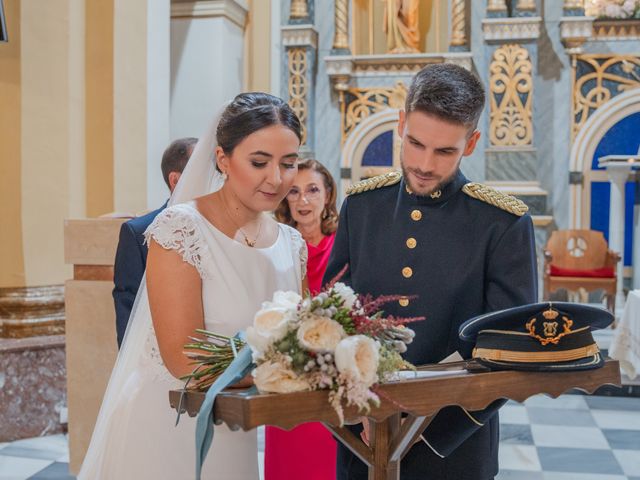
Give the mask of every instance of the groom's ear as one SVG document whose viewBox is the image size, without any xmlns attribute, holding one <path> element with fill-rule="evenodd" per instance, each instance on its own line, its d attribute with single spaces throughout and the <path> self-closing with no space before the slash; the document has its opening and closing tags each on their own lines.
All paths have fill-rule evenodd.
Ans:
<svg viewBox="0 0 640 480">
<path fill-rule="evenodd" d="M 226 174 L 229 166 L 228 163 L 228 159 L 222 147 L 218 146 L 215 151 L 217 169 Z"/>
</svg>

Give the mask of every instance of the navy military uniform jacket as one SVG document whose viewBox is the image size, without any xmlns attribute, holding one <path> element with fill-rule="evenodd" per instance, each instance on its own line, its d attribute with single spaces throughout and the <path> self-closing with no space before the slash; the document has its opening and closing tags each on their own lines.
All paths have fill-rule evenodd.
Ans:
<svg viewBox="0 0 640 480">
<path fill-rule="evenodd" d="M 406 359 L 417 365 L 435 363 L 457 351 L 467 359 L 473 346 L 459 340 L 458 329 L 465 320 L 483 313 L 533 302 L 537 299 L 537 277 L 533 225 L 529 215 L 518 216 L 469 196 L 461 190 L 468 180 L 459 171 L 452 181 L 442 189 L 438 198 L 416 196 L 410 193 L 403 180 L 393 185 L 349 196 L 343 203 L 335 242 L 324 279 L 325 283 L 337 275 L 345 265 L 350 265 L 342 279 L 360 294 L 380 295 L 384 294 L 417 295 L 416 299 L 404 300 L 384 306 L 386 313 L 405 317 L 424 316 L 426 320 L 410 324 L 417 336 L 405 355 Z M 425 440 L 416 444 L 402 461 L 402 479 L 432 480 L 436 479 L 481 480 L 493 478 L 498 472 L 497 456 L 499 439 L 497 410 L 504 403 L 500 399 L 484 411 L 468 413 L 458 407 L 447 407 L 438 414 L 423 434 Z M 366 469 L 361 461 L 340 444 L 338 459 L 338 476 L 340 480 L 366 479 Z"/>
<path fill-rule="evenodd" d="M 135 218 L 122 224 L 120 232 L 114 265 L 114 288 L 112 293 L 114 301 L 116 314 L 116 330 L 118 347 L 121 346 L 128 323 L 134 301 L 146 267 L 148 248 L 144 243 L 144 232 L 157 216 L 166 206 L 166 204 L 160 208 L 140 217 Z"/>
</svg>

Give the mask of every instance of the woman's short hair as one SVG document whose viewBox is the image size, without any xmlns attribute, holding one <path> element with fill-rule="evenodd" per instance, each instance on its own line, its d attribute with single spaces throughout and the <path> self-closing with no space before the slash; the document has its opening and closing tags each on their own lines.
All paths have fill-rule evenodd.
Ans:
<svg viewBox="0 0 640 480">
<path fill-rule="evenodd" d="M 298 162 L 298 170 L 312 170 L 318 173 L 322 176 L 325 189 L 327 193 L 327 197 L 321 220 L 321 231 L 323 235 L 329 235 L 333 233 L 337 230 L 339 217 L 336 204 L 337 192 L 336 184 L 332 176 L 326 167 L 321 163 L 314 159 L 305 159 Z M 280 222 L 296 228 L 296 223 L 292 216 L 287 198 L 285 197 L 277 208 L 275 212 L 276 219 Z"/>
</svg>

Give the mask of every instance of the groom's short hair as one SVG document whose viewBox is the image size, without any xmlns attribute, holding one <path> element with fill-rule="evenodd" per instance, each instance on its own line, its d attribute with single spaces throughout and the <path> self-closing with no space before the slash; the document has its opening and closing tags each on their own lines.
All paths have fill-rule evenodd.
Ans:
<svg viewBox="0 0 640 480">
<path fill-rule="evenodd" d="M 168 187 L 170 187 L 169 180 L 169 174 L 172 172 L 182 173 L 192 153 L 194 147 L 197 142 L 197 138 L 191 137 L 176 139 L 167 147 L 163 154 L 161 165 L 161 168 L 164 180 Z"/>
<path fill-rule="evenodd" d="M 485 94 L 483 86 L 478 77 L 466 69 L 454 64 L 443 63 L 429 65 L 425 67 L 415 75 L 408 92 L 405 105 L 405 112 L 408 114 L 414 111 L 418 111 L 435 116 L 447 122 L 464 125 L 474 130 L 477 126 L 485 101 Z"/>
</svg>

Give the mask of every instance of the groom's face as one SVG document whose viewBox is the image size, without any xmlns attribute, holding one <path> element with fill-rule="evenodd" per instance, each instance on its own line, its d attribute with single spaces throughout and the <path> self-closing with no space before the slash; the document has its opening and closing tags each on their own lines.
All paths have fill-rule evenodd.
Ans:
<svg viewBox="0 0 640 480">
<path fill-rule="evenodd" d="M 428 195 L 446 185 L 456 173 L 459 167 L 462 157 L 469 155 L 473 152 L 480 134 L 477 130 L 472 130 L 467 126 L 446 121 L 434 115 L 418 111 L 414 111 L 407 114 L 401 110 L 398 127 L 398 133 L 402 140 L 401 157 L 401 164 L 405 180 L 408 186 L 415 194 L 423 196 Z"/>
</svg>

